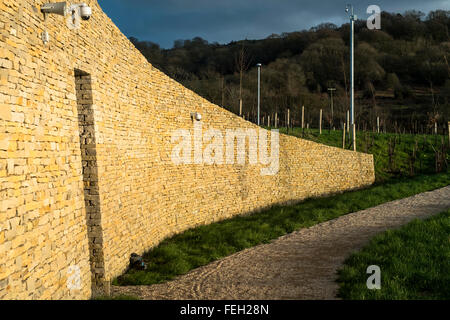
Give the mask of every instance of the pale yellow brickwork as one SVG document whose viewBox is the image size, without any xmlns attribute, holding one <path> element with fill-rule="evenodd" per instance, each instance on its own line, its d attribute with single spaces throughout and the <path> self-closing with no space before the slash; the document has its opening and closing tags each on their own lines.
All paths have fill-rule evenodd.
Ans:
<svg viewBox="0 0 450 320">
<path fill-rule="evenodd" d="M 143 253 L 169 236 L 195 226 L 208 223 L 273 205 L 370 185 L 374 180 L 373 156 L 336 149 L 288 136 L 280 135 L 280 172 L 274 176 L 260 175 L 261 165 L 174 165 L 171 160 L 173 131 L 182 128 L 192 130 L 191 112 L 200 112 L 204 129 L 251 128 L 255 126 L 197 96 L 150 65 L 102 11 L 96 1 L 86 1 L 93 9 L 93 17 L 88 21 L 83 21 L 80 30 L 69 30 L 63 16 L 51 15 L 44 21 L 38 7 L 46 1 L 16 0 L 0 0 L 0 283 L 0 299 L 85 299 L 91 296 L 91 280 L 98 284 L 121 274 L 126 269 L 131 252 Z M 80 269 L 81 289 L 70 290 L 67 285 L 71 265 Z M 40 37 L 44 29 L 50 34 L 50 42 L 45 45 Z"/>
</svg>

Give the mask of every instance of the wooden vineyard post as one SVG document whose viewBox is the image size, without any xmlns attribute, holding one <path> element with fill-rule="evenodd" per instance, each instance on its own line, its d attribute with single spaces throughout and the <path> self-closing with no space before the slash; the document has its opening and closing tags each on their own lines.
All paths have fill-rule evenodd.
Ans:
<svg viewBox="0 0 450 320">
<path fill-rule="evenodd" d="M 304 129 L 304 120 L 305 112 L 305 108 L 306 107 L 302 106 L 302 117 L 301 128 Z"/>
<path fill-rule="evenodd" d="M 347 132 L 351 131 L 350 130 L 350 122 L 349 124 L 350 120 L 350 114 L 348 109 L 347 112 Z"/>
<path fill-rule="evenodd" d="M 450 120 L 448 123 L 448 133 L 449 145 L 450 147 Z"/>
<path fill-rule="evenodd" d="M 346 123 L 344 123 L 343 132 L 343 149 L 345 149 L 346 132 Z"/>
<path fill-rule="evenodd" d="M 289 134 L 290 122 L 290 109 L 288 109 L 287 112 L 287 131 Z"/>
<path fill-rule="evenodd" d="M 324 110 L 320 109 L 320 113 L 319 128 L 319 133 L 321 136 L 322 132 L 322 123 L 323 111 Z"/>
</svg>

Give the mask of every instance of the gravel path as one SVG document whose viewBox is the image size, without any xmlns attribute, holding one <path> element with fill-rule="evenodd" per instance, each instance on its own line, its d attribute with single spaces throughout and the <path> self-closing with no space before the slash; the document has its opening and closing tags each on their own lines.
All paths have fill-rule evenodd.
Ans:
<svg viewBox="0 0 450 320">
<path fill-rule="evenodd" d="M 149 286 L 112 287 L 112 295 L 125 294 L 138 296 L 144 299 L 228 300 L 279 299 L 335 299 L 338 287 L 335 282 L 336 272 L 350 254 L 362 248 L 372 237 L 381 232 L 399 227 L 417 218 L 423 219 L 444 211 L 450 207 L 450 186 L 441 189 L 388 203 L 372 208 L 344 216 L 282 237 L 270 243 L 245 250 L 195 270 L 168 283 Z"/>
</svg>

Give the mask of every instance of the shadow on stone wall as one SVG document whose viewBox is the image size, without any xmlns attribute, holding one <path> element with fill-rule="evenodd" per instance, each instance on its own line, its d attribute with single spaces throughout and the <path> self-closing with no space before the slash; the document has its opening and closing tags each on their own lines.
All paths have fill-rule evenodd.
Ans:
<svg viewBox="0 0 450 320">
<path fill-rule="evenodd" d="M 101 223 L 100 200 L 98 182 L 98 171 L 95 130 L 94 123 L 93 100 L 91 76 L 83 71 L 75 70 L 75 78 L 77 101 L 80 141 L 80 146 L 82 162 L 85 207 L 86 211 L 86 219 L 88 231 L 90 258 L 92 277 L 92 287 L 93 295 L 102 294 L 105 290 L 103 281 L 104 277 L 104 268 L 103 237 Z"/>
</svg>

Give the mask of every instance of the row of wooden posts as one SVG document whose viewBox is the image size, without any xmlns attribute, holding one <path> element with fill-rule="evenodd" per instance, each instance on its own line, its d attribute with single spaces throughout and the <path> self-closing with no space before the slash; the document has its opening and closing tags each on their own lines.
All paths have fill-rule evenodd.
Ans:
<svg viewBox="0 0 450 320">
<path fill-rule="evenodd" d="M 343 148 L 345 148 L 346 139 L 346 135 L 350 133 L 350 113 L 347 109 L 346 121 L 343 125 Z M 319 134 L 322 135 L 323 121 L 323 109 L 320 109 L 319 122 Z M 353 135 L 353 139 L 352 139 L 355 143 L 352 144 L 353 150 L 356 151 L 356 125 L 353 123 L 353 130 L 351 130 Z M 290 109 L 287 109 L 286 127 L 288 131 L 291 126 L 291 122 Z M 267 123 L 265 115 L 263 116 L 262 123 L 263 125 L 267 124 L 267 127 L 271 127 L 272 123 L 270 114 L 267 117 Z M 302 105 L 301 128 L 305 130 L 305 107 Z M 278 114 L 279 113 L 275 112 L 273 120 L 274 127 L 278 129 L 279 119 Z M 380 118 L 378 115 L 376 122 L 377 128 L 376 127 L 377 134 L 381 132 Z M 450 122 L 448 122 L 448 132 L 449 146 L 450 144 Z M 438 125 L 439 124 L 435 123 L 434 132 L 436 134 L 438 134 Z M 306 129 L 309 129 L 309 123 L 306 123 Z M 249 118 L 249 113 L 246 117 Z M 245 115 L 242 117 L 245 119 Z M 386 133 L 386 127 L 385 130 Z"/>
<path fill-rule="evenodd" d="M 263 115 L 261 123 L 266 126 L 271 128 L 272 123 L 272 119 L 270 115 L 268 115 L 267 118 Z M 302 129 L 307 128 L 305 129 L 309 129 L 309 123 L 306 123 L 306 127 L 305 124 L 305 108 L 303 105 L 302 109 L 301 126 Z M 319 128 L 320 134 L 322 134 L 323 122 L 323 109 L 320 109 L 320 113 Z M 286 127 L 290 129 L 291 122 L 290 109 L 287 109 L 287 114 Z M 273 123 L 275 128 L 278 128 L 279 124 L 279 119 L 278 114 L 276 111 L 273 118 L 274 119 Z M 349 132 L 349 111 L 347 111 L 347 132 Z M 247 117 L 244 115 L 241 116 L 245 119 L 249 120 L 250 119 L 250 115 L 248 112 Z M 379 116 L 378 119 L 378 132 L 380 132 L 379 121 Z"/>
<path fill-rule="evenodd" d="M 347 111 L 347 121 L 344 125 L 343 148 L 345 148 L 346 133 L 350 133 L 350 122 L 349 111 Z M 321 136 L 323 125 L 323 109 L 320 109 L 319 126 L 319 133 Z M 305 108 L 306 107 L 302 106 L 301 128 L 305 130 Z M 267 123 L 264 115 L 261 123 L 268 126 L 266 127 L 271 127 L 272 124 L 270 114 L 267 117 Z M 287 116 L 286 127 L 288 132 L 291 124 L 290 109 L 287 109 Z M 353 123 L 353 141 L 355 141 L 353 145 L 354 152 L 356 151 L 356 127 Z M 277 111 L 274 115 L 274 127 L 278 129 L 279 120 Z M 380 132 L 379 123 L 379 116 L 378 119 L 378 132 Z M 309 129 L 309 123 L 306 123 L 306 129 Z M 249 113 L 246 117 L 249 118 Z M 245 119 L 245 115 L 242 117 Z"/>
</svg>

